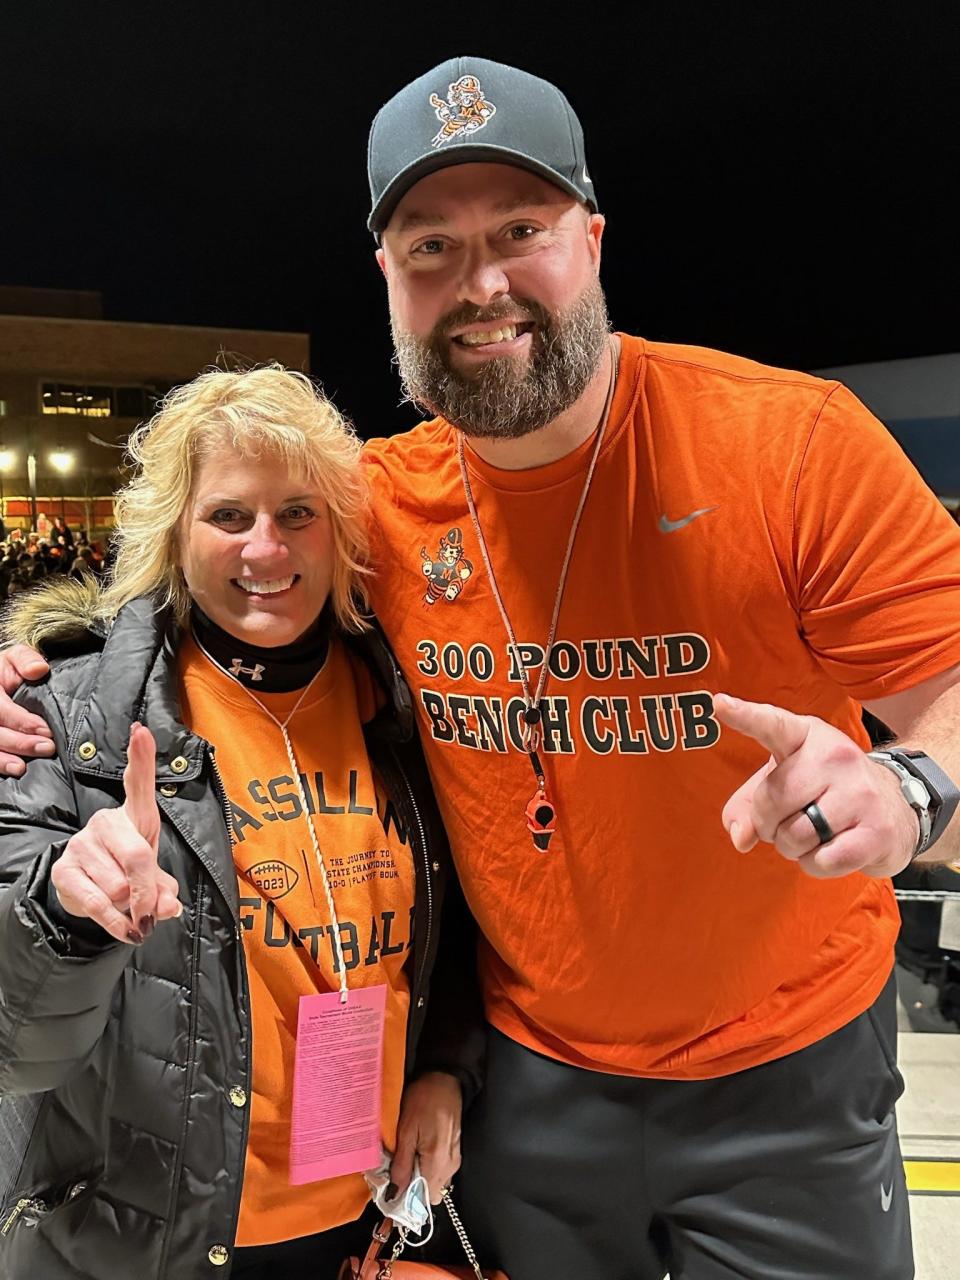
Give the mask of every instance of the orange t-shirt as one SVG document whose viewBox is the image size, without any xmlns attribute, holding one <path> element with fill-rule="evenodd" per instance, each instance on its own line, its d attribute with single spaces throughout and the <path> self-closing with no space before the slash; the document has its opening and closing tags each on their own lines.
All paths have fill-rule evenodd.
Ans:
<svg viewBox="0 0 960 1280">
<path fill-rule="evenodd" d="M 430 766 L 464 888 L 483 935 L 480 959 L 487 1014 L 494 1027 L 534 1050 L 589 1069 L 657 1077 L 703 1078 L 730 1073 L 801 1049 L 855 1017 L 875 998 L 889 973 L 899 919 L 890 883 L 859 875 L 818 882 L 764 844 L 746 857 L 733 849 L 719 821 L 725 799 L 766 759 L 758 744 L 718 726 L 710 693 L 720 690 L 823 717 L 866 745 L 857 702 L 902 691 L 960 661 L 960 533 L 882 426 L 840 385 L 714 352 L 625 338 L 610 419 L 571 564 L 545 700 L 545 767 L 558 821 L 547 853 L 536 851 L 524 817 L 536 780 L 520 748 L 521 690 L 466 505 L 451 426 L 437 419 L 363 451 L 373 488 L 377 562 L 372 601 L 414 692 Z M 593 439 L 554 464 L 523 471 L 496 470 L 467 450 L 473 489 L 501 591 L 535 687 L 569 531 Z"/>
<path fill-rule="evenodd" d="M 181 708 L 186 725 L 215 745 L 217 762 L 233 812 L 241 921 L 249 979 L 253 1048 L 251 1112 L 237 1240 L 239 1246 L 267 1244 L 315 1233 L 358 1218 L 370 1194 L 360 1173 L 298 1186 L 289 1183 L 290 1132 L 295 1044 L 300 996 L 339 990 L 331 921 L 319 870 L 280 730 L 236 681 L 207 659 L 190 638 L 179 649 Z M 361 725 L 374 714 L 374 692 L 368 675 L 334 640 L 326 662 L 288 726 L 333 892 L 349 988 L 387 984 L 381 1136 L 388 1149 L 394 1147 L 403 1079 L 409 984 L 403 968 L 412 938 L 414 879 L 410 850 L 371 771 Z M 301 694 L 256 694 L 258 700 L 282 722 Z"/>
</svg>

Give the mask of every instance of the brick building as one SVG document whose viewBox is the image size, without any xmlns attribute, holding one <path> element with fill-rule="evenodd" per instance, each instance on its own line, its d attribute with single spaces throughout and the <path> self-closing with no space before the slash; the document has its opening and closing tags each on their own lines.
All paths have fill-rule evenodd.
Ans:
<svg viewBox="0 0 960 1280">
<path fill-rule="evenodd" d="M 151 414 L 158 398 L 218 360 L 251 364 L 274 361 L 298 370 L 309 371 L 309 339 L 307 334 L 119 322 L 103 319 L 100 294 L 90 292 L 0 287 L 0 510 L 7 527 L 33 528 L 60 513 L 72 527 L 88 528 L 92 536 L 104 535 L 113 524 L 113 494 L 119 482 L 124 442 L 132 429 Z"/>
</svg>

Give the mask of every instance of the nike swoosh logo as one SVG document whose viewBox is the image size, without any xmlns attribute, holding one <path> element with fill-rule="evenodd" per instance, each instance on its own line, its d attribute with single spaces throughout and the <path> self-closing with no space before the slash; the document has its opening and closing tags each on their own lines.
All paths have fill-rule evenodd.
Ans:
<svg viewBox="0 0 960 1280">
<path fill-rule="evenodd" d="M 662 514 L 659 520 L 659 530 L 663 533 L 670 533 L 683 528 L 688 525 L 697 518 L 715 511 L 717 507 L 711 507 L 697 510 L 679 520 L 673 521 L 668 518 L 666 514 Z"/>
<path fill-rule="evenodd" d="M 582 178 L 583 182 L 592 185 L 592 180 L 589 175 L 586 166 L 584 165 L 582 174 Z"/>
<path fill-rule="evenodd" d="M 888 1212 L 891 1206 L 893 1191 L 893 1184 L 891 1184 L 889 1190 L 885 1189 L 881 1181 L 880 1194 L 881 1192 L 881 1206 L 884 1213 Z"/>
</svg>

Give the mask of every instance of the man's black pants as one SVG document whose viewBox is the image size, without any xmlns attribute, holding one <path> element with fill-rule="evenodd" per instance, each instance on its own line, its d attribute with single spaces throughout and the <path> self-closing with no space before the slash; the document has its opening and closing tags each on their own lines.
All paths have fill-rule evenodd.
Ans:
<svg viewBox="0 0 960 1280">
<path fill-rule="evenodd" d="M 484 1266 L 501 1266 L 513 1280 L 659 1280 L 668 1269 L 672 1280 L 907 1280 L 914 1276 L 907 1195 L 893 1107 L 904 1086 L 896 1065 L 896 994 L 892 977 L 875 1005 L 845 1027 L 805 1050 L 731 1076 L 694 1082 L 641 1079 L 584 1071 L 538 1055 L 491 1030 L 487 1084 L 464 1124 L 464 1166 L 455 1183 L 455 1201 Z M 455 1241 L 443 1239 L 435 1256 L 451 1261 L 459 1255 Z"/>
</svg>

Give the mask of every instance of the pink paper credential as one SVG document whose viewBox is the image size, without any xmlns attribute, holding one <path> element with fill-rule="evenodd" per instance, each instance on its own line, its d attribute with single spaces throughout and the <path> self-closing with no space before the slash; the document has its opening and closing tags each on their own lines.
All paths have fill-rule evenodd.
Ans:
<svg viewBox="0 0 960 1280">
<path fill-rule="evenodd" d="M 386 996 L 386 985 L 350 991 L 347 1003 L 342 1005 L 338 992 L 300 997 L 294 1077 L 290 1157 L 290 1183 L 297 1185 L 376 1168 L 381 1162 L 381 1085 Z"/>
</svg>

